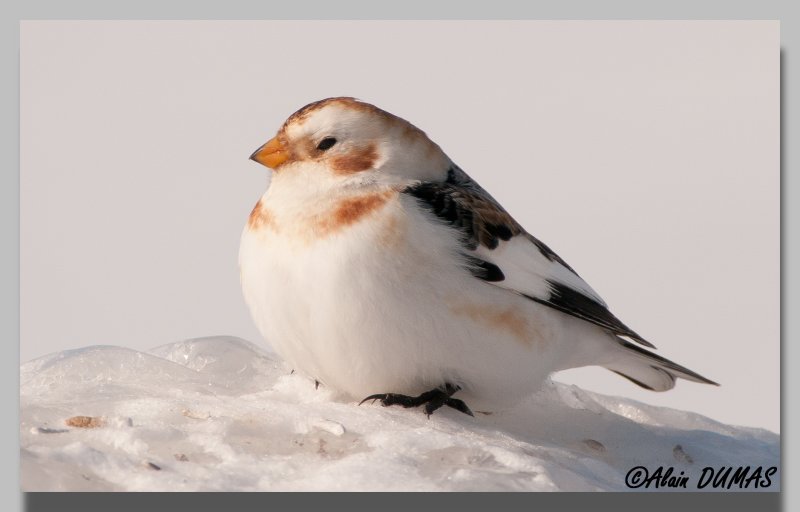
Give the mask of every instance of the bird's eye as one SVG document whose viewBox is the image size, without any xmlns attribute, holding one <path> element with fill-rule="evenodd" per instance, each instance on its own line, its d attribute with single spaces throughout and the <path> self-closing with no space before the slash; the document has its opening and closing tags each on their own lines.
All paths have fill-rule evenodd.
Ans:
<svg viewBox="0 0 800 512">
<path fill-rule="evenodd" d="M 327 137 L 323 139 L 322 139 L 317 146 L 317 149 L 323 151 L 327 150 L 336 144 L 337 140 L 335 138 L 331 137 Z"/>
</svg>

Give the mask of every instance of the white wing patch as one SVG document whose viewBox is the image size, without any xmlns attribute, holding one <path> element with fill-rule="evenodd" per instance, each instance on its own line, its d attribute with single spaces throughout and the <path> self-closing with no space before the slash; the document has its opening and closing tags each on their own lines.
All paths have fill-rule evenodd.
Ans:
<svg viewBox="0 0 800 512">
<path fill-rule="evenodd" d="M 516 236 L 505 242 L 501 242 L 493 251 L 480 245 L 474 252 L 477 257 L 490 262 L 499 267 L 505 276 L 505 280 L 493 283 L 498 286 L 531 296 L 546 300 L 550 297 L 551 288 L 547 281 L 560 283 L 581 293 L 594 300 L 603 306 L 607 306 L 600 296 L 579 276 L 558 261 L 549 259 L 543 254 L 538 247 L 525 236 Z"/>
</svg>

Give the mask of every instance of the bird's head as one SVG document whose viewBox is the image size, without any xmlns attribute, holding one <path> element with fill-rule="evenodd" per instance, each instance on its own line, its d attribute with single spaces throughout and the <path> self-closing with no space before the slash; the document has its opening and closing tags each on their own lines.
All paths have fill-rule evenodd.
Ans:
<svg viewBox="0 0 800 512">
<path fill-rule="evenodd" d="M 339 183 L 359 181 L 399 184 L 414 180 L 436 179 L 446 173 L 450 161 L 440 148 L 420 130 L 406 121 L 367 103 L 345 97 L 337 97 L 314 102 L 300 109 L 288 118 L 275 136 L 256 150 L 249 158 L 272 169 L 280 176 L 298 173 Z"/>
</svg>

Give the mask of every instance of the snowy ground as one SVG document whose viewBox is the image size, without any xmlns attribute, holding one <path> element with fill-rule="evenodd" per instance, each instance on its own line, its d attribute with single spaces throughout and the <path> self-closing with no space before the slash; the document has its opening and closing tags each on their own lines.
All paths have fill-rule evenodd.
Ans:
<svg viewBox="0 0 800 512">
<path fill-rule="evenodd" d="M 686 490 L 694 490 L 704 468 L 779 466 L 780 436 L 765 430 L 728 426 L 693 413 L 649 406 L 629 400 L 604 396 L 556 383 L 512 411 L 469 417 L 446 407 L 428 418 L 419 410 L 362 405 L 340 398 L 302 375 L 294 374 L 267 352 L 245 340 L 217 336 L 166 345 L 144 353 L 119 347 L 96 346 L 54 354 L 24 364 L 21 368 L 21 458 L 23 490 L 219 491 L 296 490 L 448 490 L 551 491 L 626 490 L 625 475 L 637 465 L 654 472 L 660 467 L 690 476 Z M 770 491 L 780 490 L 780 472 L 771 477 Z"/>
</svg>

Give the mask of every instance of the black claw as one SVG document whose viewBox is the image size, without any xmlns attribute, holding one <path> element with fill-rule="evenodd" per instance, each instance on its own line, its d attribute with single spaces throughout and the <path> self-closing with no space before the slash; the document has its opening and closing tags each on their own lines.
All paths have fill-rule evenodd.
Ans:
<svg viewBox="0 0 800 512">
<path fill-rule="evenodd" d="M 361 405 L 368 400 L 373 400 L 373 402 L 378 399 L 382 400 L 386 399 L 388 395 L 386 394 L 375 394 L 367 397 L 360 401 L 358 405 L 360 406 Z"/>
<path fill-rule="evenodd" d="M 319 387 L 320 383 L 319 381 L 315 379 L 315 389 L 316 391 Z"/>
<path fill-rule="evenodd" d="M 424 408 L 424 412 L 429 419 L 432 413 L 441 408 L 445 400 L 443 400 L 438 397 L 435 399 L 430 401 L 425 404 Z"/>
<path fill-rule="evenodd" d="M 383 406 L 400 405 L 405 408 L 416 407 L 424 405 L 424 413 L 429 417 L 434 412 L 444 405 L 446 405 L 463 413 L 474 417 L 474 415 L 467 405 L 461 400 L 450 398 L 453 394 L 461 389 L 459 386 L 447 383 L 443 386 L 423 393 L 415 397 L 405 395 L 390 393 L 374 394 L 363 399 L 359 404 L 360 405 L 369 400 L 379 400 Z"/>
<path fill-rule="evenodd" d="M 474 414 L 466 404 L 466 403 L 461 400 L 457 399 L 449 398 L 444 404 L 448 406 L 470 416 L 474 417 Z"/>
</svg>

